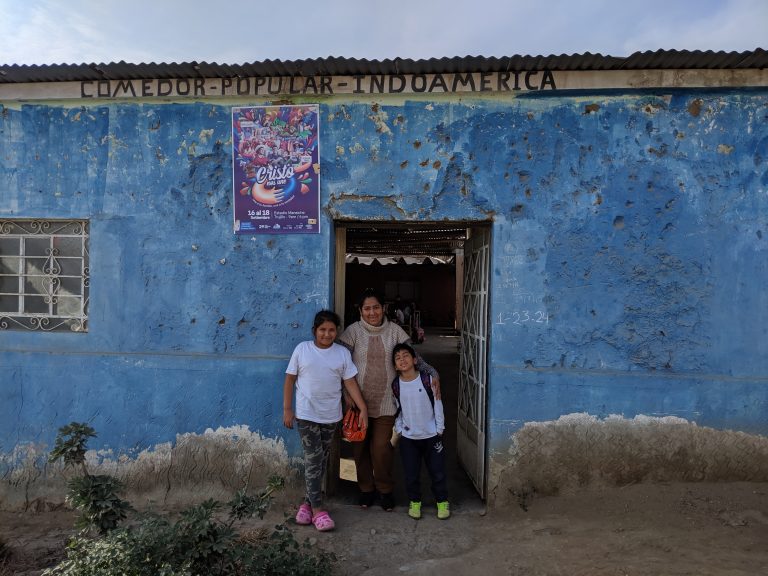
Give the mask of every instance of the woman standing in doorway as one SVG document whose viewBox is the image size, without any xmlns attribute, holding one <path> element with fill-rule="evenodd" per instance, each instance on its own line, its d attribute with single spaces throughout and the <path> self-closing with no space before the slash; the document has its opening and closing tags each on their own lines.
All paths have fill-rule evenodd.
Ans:
<svg viewBox="0 0 768 576">
<path fill-rule="evenodd" d="M 393 448 L 390 441 L 395 420 L 396 409 L 391 384 L 396 375 L 391 359 L 393 348 L 400 343 L 409 343 L 410 337 L 401 327 L 386 318 L 383 298 L 375 291 L 367 288 L 358 301 L 360 320 L 350 325 L 338 340 L 350 349 L 354 363 L 358 369 L 358 383 L 368 409 L 368 431 L 364 442 L 354 443 L 354 456 L 360 493 L 359 506 L 366 508 L 374 504 L 376 492 L 380 495 L 382 508 L 387 511 L 394 510 Z M 437 371 L 419 359 L 419 369 L 427 372 L 433 377 L 439 399 L 439 383 Z"/>
</svg>

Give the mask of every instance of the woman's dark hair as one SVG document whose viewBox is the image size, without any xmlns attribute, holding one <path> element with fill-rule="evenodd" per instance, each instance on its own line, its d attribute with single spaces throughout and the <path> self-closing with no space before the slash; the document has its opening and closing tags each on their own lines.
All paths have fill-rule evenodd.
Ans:
<svg viewBox="0 0 768 576">
<path fill-rule="evenodd" d="M 406 343 L 399 343 L 393 348 L 392 355 L 392 363 L 395 364 L 395 358 L 396 354 L 400 351 L 407 351 L 415 360 L 416 356 L 416 352 L 410 345 Z"/>
<path fill-rule="evenodd" d="M 384 300 L 379 292 L 372 288 L 366 288 L 358 300 L 357 304 L 357 308 L 361 309 L 366 299 L 370 298 L 374 298 L 378 301 L 380 305 L 384 306 Z"/>
<path fill-rule="evenodd" d="M 341 325 L 340 318 L 335 312 L 328 310 L 322 310 L 315 315 L 312 329 L 313 334 L 317 328 L 325 322 L 329 321 L 334 323 L 337 328 Z"/>
</svg>

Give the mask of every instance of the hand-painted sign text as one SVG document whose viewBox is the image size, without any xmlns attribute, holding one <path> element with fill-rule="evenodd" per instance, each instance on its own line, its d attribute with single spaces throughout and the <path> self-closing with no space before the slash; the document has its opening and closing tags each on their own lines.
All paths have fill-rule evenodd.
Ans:
<svg viewBox="0 0 768 576">
<path fill-rule="evenodd" d="M 500 92 L 557 90 L 554 74 L 550 70 L 515 71 L 447 74 L 377 75 L 285 77 L 221 78 L 210 79 L 199 78 L 81 81 L 80 86 L 80 97 L 85 98 L 215 97 L 238 96 L 365 94 Z"/>
</svg>

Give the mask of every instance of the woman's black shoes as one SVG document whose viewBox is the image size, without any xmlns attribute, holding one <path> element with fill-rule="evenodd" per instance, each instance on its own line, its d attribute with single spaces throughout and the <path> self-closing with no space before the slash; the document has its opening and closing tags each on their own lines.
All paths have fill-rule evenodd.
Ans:
<svg viewBox="0 0 768 576">
<path fill-rule="evenodd" d="M 392 493 L 387 493 L 385 494 L 381 494 L 381 507 L 386 511 L 391 511 L 395 508 L 395 503 L 394 498 Z"/>
<path fill-rule="evenodd" d="M 359 506 L 363 508 L 367 508 L 374 504 L 375 498 L 375 492 L 360 492 L 359 496 L 358 501 Z"/>
<path fill-rule="evenodd" d="M 363 508 L 367 508 L 373 505 L 376 500 L 376 491 L 372 492 L 360 492 L 358 499 L 359 506 Z M 386 511 L 392 511 L 395 507 L 395 501 L 392 493 L 388 493 L 384 494 L 380 494 L 380 498 L 379 501 L 382 508 Z"/>
</svg>

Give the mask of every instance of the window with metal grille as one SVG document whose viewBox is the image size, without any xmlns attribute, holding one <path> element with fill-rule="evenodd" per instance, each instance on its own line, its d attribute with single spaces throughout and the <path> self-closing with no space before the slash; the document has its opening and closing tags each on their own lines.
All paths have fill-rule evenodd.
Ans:
<svg viewBox="0 0 768 576">
<path fill-rule="evenodd" d="M 65 331 L 86 332 L 89 294 L 88 220 L 0 219 L 0 330 L 17 329 L 35 331 Z"/>
</svg>

